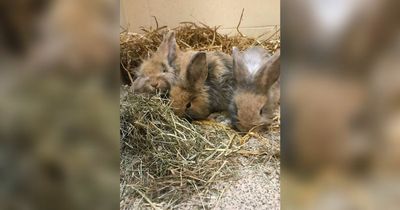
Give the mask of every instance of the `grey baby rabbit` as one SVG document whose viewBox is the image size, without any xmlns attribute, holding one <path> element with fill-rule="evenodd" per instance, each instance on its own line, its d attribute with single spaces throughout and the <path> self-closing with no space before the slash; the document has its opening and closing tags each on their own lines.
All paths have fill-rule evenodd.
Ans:
<svg viewBox="0 0 400 210">
<path fill-rule="evenodd" d="M 280 75 L 280 51 L 278 51 L 272 56 L 264 49 L 260 47 L 254 47 L 248 49 L 241 54 L 235 46 L 233 49 L 233 71 L 235 83 L 235 88 L 230 106 L 230 113 L 233 126 L 240 131 L 246 132 L 253 128 L 264 128 L 271 123 L 274 109 L 277 105 L 279 100 L 279 81 L 277 81 Z"/>
</svg>

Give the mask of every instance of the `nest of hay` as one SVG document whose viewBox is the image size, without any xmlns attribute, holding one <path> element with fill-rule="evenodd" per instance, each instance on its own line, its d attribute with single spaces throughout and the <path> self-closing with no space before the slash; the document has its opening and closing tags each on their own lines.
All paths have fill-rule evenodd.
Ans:
<svg viewBox="0 0 400 210">
<path fill-rule="evenodd" d="M 181 50 L 215 51 L 221 51 L 230 55 L 234 46 L 242 50 L 252 46 L 261 46 L 272 53 L 280 48 L 280 31 L 277 27 L 274 31 L 264 34 L 257 38 L 247 37 L 241 34 L 239 30 L 237 35 L 229 36 L 218 32 L 219 27 L 210 27 L 204 24 L 198 24 L 190 22 L 182 22 L 179 26 L 173 29 L 176 34 L 176 40 Z M 130 84 L 135 78 L 135 69 L 141 64 L 142 60 L 148 58 L 152 52 L 156 51 L 163 38 L 164 35 L 168 30 L 166 26 L 157 28 L 142 29 L 144 33 L 142 34 L 122 32 L 120 36 L 120 67 L 123 83 Z"/>
<path fill-rule="evenodd" d="M 231 129 L 215 122 L 206 121 L 190 123 L 177 117 L 170 108 L 168 100 L 155 96 L 150 98 L 132 94 L 127 86 L 123 86 L 120 99 L 120 125 L 121 141 L 120 186 L 121 208 L 127 208 L 149 206 L 153 208 L 172 208 L 185 200 L 194 193 L 207 192 L 210 186 L 222 180 L 226 180 L 232 176 L 238 164 L 235 158 L 242 156 L 251 157 L 260 161 L 268 161 L 273 157 L 279 159 L 279 141 L 272 141 L 264 135 L 250 132 L 243 136 Z M 241 34 L 229 36 L 218 33 L 218 27 L 211 27 L 201 24 L 186 22 L 174 29 L 178 45 L 183 50 L 222 51 L 230 55 L 233 45 L 243 50 L 251 46 L 262 46 L 272 53 L 280 48 L 279 29 L 271 33 L 264 39 L 246 37 Z M 120 37 L 121 53 L 121 73 L 124 84 L 128 84 L 135 80 L 135 69 L 141 64 L 142 60 L 148 58 L 158 47 L 167 31 L 166 27 L 158 27 L 154 29 L 143 29 L 143 34 L 122 32 Z M 243 147 L 244 143 L 251 138 L 258 138 L 264 145 L 256 150 L 250 151 Z M 279 139 L 280 126 L 279 117 L 279 110 L 277 113 L 268 135 L 273 135 Z M 135 204 L 129 202 L 140 202 Z"/>
<path fill-rule="evenodd" d="M 223 126 L 217 127 L 192 124 L 185 120 L 177 117 L 173 112 L 167 101 L 158 97 L 147 98 L 139 95 L 135 95 L 128 91 L 121 99 L 120 111 L 121 115 L 121 146 L 122 156 L 121 171 L 132 177 L 126 184 L 139 195 L 148 197 L 149 201 L 159 203 L 166 200 L 172 205 L 193 192 L 198 191 L 222 178 L 226 178 L 229 174 L 224 166 L 228 166 L 227 157 L 233 152 L 239 150 L 238 144 L 240 137 L 235 131 Z"/>
</svg>

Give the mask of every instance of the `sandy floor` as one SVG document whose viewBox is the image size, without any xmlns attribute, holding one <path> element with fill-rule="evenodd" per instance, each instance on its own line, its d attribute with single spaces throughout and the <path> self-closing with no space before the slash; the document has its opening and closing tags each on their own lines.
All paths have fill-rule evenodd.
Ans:
<svg viewBox="0 0 400 210">
<path fill-rule="evenodd" d="M 232 209 L 248 210 L 257 209 L 280 209 L 280 160 L 276 158 L 272 158 L 258 163 L 250 158 L 240 157 L 237 161 L 241 164 L 236 170 L 237 177 L 233 180 L 215 185 L 213 188 L 214 191 L 209 193 L 206 195 L 194 195 L 191 200 L 178 206 L 177 209 L 215 209 L 219 210 Z M 252 138 L 247 142 L 246 149 L 252 150 L 256 150 L 260 144 L 257 139 Z M 278 138 L 276 135 L 274 137 Z"/>
</svg>

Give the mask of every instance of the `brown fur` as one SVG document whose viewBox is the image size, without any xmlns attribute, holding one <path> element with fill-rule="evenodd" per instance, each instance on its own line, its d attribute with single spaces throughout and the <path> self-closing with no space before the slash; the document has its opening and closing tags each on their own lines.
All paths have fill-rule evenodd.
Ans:
<svg viewBox="0 0 400 210">
<path fill-rule="evenodd" d="M 236 92 L 233 98 L 233 103 L 235 103 L 238 107 L 236 115 L 237 115 L 237 121 L 236 128 L 241 131 L 247 131 L 253 128 L 253 127 L 257 127 L 261 128 L 266 125 L 268 125 L 272 122 L 271 118 L 273 114 L 273 110 L 270 106 L 273 104 L 268 105 L 270 101 L 267 95 L 257 94 L 247 91 L 242 92 Z M 263 110 L 264 114 L 260 115 L 260 110 Z"/>
<path fill-rule="evenodd" d="M 229 104 L 233 89 L 233 84 L 232 63 L 231 57 L 223 53 L 213 52 L 206 53 L 202 52 L 190 52 L 185 55 L 186 57 L 185 62 L 181 62 L 181 72 L 178 79 L 171 89 L 170 96 L 175 113 L 179 116 L 191 119 L 205 119 L 213 112 L 228 110 Z"/>
<path fill-rule="evenodd" d="M 261 48 L 249 48 L 243 55 L 239 53 L 238 49 L 234 47 L 233 54 L 233 70 L 235 78 L 236 86 L 230 107 L 231 117 L 234 127 L 241 131 L 246 132 L 253 128 L 255 129 L 266 128 L 272 121 L 273 112 L 279 100 L 279 84 L 278 80 L 280 71 L 280 63 L 279 59 L 280 55 L 279 51 L 272 57 L 267 56 L 267 52 Z M 244 59 L 244 55 L 249 56 L 259 56 L 259 60 L 260 64 L 256 73 L 251 74 L 247 66 L 248 61 Z"/>
<path fill-rule="evenodd" d="M 157 92 L 165 93 L 169 91 L 171 85 L 176 79 L 176 75 L 179 74 L 180 69 L 179 68 L 180 56 L 185 53 L 180 51 L 178 46 L 176 43 L 175 36 L 174 32 L 169 32 L 164 38 L 158 49 L 152 56 L 152 57 L 144 61 L 140 67 L 137 74 L 138 78 L 134 81 L 132 85 L 135 92 L 140 93 L 146 93 L 153 94 Z"/>
</svg>

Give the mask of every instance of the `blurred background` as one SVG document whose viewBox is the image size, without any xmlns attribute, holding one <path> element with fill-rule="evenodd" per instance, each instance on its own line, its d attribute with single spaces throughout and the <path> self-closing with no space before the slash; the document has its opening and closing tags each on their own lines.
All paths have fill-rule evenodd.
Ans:
<svg viewBox="0 0 400 210">
<path fill-rule="evenodd" d="M 118 1 L 108 0 L 17 0 L 0 2 L 0 151 L 0 209 L 111 209 L 119 207 L 119 105 L 118 101 L 119 95 L 119 47 L 119 14 Z"/>
<path fill-rule="evenodd" d="M 400 64 L 398 59 L 400 55 L 399 12 L 399 1 L 393 0 L 307 0 L 295 1 L 283 0 L 282 5 L 282 74 L 281 83 L 282 99 L 281 103 L 282 141 L 281 149 L 283 162 L 281 192 L 283 209 L 397 209 L 400 196 L 399 176 L 400 150 Z"/>
</svg>

